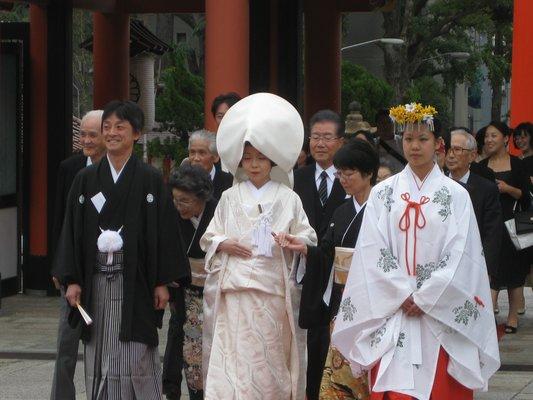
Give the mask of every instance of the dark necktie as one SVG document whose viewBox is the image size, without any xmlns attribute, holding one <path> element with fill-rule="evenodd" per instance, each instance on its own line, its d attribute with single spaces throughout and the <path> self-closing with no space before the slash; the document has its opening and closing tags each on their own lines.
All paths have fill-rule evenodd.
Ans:
<svg viewBox="0 0 533 400">
<path fill-rule="evenodd" d="M 325 170 L 320 175 L 321 179 L 318 190 L 319 197 L 321 202 L 322 206 L 324 206 L 328 198 L 327 187 L 327 178 L 328 176 Z"/>
</svg>

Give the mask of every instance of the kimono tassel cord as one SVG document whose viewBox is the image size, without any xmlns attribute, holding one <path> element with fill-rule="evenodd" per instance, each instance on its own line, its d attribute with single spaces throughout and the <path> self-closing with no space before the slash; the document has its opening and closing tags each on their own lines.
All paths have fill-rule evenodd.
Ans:
<svg viewBox="0 0 533 400">
<path fill-rule="evenodd" d="M 422 196 L 419 203 L 410 200 L 410 193 L 404 193 L 400 196 L 407 204 L 404 212 L 399 222 L 399 229 L 405 233 L 405 255 L 407 270 L 409 275 L 416 275 L 416 257 L 417 237 L 416 233 L 418 228 L 423 229 L 426 224 L 426 220 L 422 210 L 421 206 L 428 203 L 430 200 L 427 196 Z M 413 259 L 413 263 L 412 274 L 409 265 L 408 253 L 409 245 L 408 247 L 409 229 L 411 224 L 410 215 L 410 210 L 415 209 L 414 234 Z"/>
</svg>

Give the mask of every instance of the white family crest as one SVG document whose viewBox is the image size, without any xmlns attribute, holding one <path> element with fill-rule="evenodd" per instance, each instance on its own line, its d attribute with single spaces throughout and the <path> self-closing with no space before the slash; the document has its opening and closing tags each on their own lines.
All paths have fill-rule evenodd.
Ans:
<svg viewBox="0 0 533 400">
<path fill-rule="evenodd" d="M 148 193 L 146 197 L 146 201 L 149 203 L 153 203 L 154 199 L 154 196 L 150 193 Z"/>
</svg>

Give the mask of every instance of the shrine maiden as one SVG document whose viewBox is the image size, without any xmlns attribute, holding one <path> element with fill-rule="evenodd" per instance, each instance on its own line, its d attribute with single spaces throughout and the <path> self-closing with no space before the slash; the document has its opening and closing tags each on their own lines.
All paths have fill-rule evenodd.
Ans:
<svg viewBox="0 0 533 400">
<path fill-rule="evenodd" d="M 473 398 L 473 390 L 487 388 L 488 380 L 498 369 L 500 364 L 495 323 L 481 242 L 472 205 L 466 189 L 443 174 L 434 161 L 435 152 L 439 148 L 438 133 L 433 131 L 434 108 L 412 103 L 392 108 L 389 114 L 403 135 L 403 148 L 408 164 L 402 172 L 381 182 L 372 189 L 366 208 L 350 271 L 332 336 L 332 342 L 350 362 L 353 370 L 362 369 L 371 370 L 371 399 L 461 400 Z"/>
</svg>

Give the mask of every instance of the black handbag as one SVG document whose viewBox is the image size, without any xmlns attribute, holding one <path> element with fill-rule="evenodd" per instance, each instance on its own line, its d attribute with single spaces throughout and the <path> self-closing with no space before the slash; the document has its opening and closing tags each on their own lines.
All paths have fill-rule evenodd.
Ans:
<svg viewBox="0 0 533 400">
<path fill-rule="evenodd" d="M 514 217 L 516 230 L 516 234 L 524 234 L 533 232 L 533 211 L 525 211 L 517 212 Z"/>
</svg>

